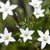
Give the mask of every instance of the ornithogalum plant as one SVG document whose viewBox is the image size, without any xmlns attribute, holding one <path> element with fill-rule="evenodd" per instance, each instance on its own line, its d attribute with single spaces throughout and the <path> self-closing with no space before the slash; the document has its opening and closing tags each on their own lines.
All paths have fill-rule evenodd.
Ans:
<svg viewBox="0 0 50 50">
<path fill-rule="evenodd" d="M 0 50 L 50 50 L 50 0 L 0 0 Z"/>
</svg>

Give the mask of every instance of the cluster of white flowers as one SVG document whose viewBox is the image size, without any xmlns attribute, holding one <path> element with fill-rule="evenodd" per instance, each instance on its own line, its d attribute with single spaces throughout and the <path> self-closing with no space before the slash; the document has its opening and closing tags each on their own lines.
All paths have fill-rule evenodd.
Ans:
<svg viewBox="0 0 50 50">
<path fill-rule="evenodd" d="M 8 0 L 7 1 L 5 5 L 4 3 L 0 1 L 0 5 L 1 9 L 0 7 L 0 12 L 3 12 L 3 16 L 2 14 L 3 20 L 5 20 L 8 15 L 9 13 L 9 15 L 13 15 L 13 14 L 12 10 L 16 8 L 18 6 L 16 5 L 10 5 L 10 1 Z M 36 17 L 36 18 L 43 17 L 44 16 L 43 12 L 46 10 L 42 9 L 44 10 L 41 10 L 41 5 L 42 1 L 40 0 L 31 0 L 33 1 L 29 2 L 29 6 L 30 5 L 34 7 L 34 12 L 33 12 Z M 1 39 L 0 37 L 0 43 L 6 42 L 5 43 L 7 46 L 10 40 L 10 42 L 15 42 L 16 41 L 12 36 L 11 38 L 12 32 L 8 33 L 8 32 L 7 28 L 4 29 L 4 33 L 5 34 L 1 33 L 0 34 Z M 38 31 L 39 36 L 40 34 L 40 38 L 36 39 L 39 41 L 42 41 L 41 48 L 42 50 L 46 45 L 46 43 L 50 44 L 50 41 L 49 30 L 46 31 L 44 35 L 43 32 L 42 33 L 39 29 Z M 23 37 L 23 41 L 26 42 L 28 40 L 26 39 L 32 40 L 32 36 L 31 36 L 34 32 L 34 30 L 29 31 L 28 27 L 27 29 L 26 27 L 26 30 L 25 30 L 21 28 L 19 28 L 19 29 L 22 34 L 21 33 L 20 37 Z M 18 41 L 22 42 L 20 38 Z"/>
<path fill-rule="evenodd" d="M 9 15 L 13 15 L 13 14 L 12 10 L 16 8 L 18 6 L 16 5 L 10 5 L 10 1 L 8 0 L 7 1 L 5 5 L 4 3 L 0 1 L 0 8 L 1 6 L 0 11 L 1 12 L 4 14 L 2 16 L 3 18 L 4 21 L 8 15 L 9 13 Z"/>
<path fill-rule="evenodd" d="M 41 3 L 44 1 L 38 0 L 31 0 L 31 2 L 29 2 L 29 6 L 30 5 L 34 7 L 34 11 L 33 14 L 37 17 L 35 18 L 43 17 L 44 16 L 43 12 L 46 10 L 42 9 L 41 11 Z"/>
<path fill-rule="evenodd" d="M 39 30 L 38 29 L 38 33 L 40 37 L 41 38 L 36 39 L 39 41 L 42 41 L 41 45 L 41 49 L 43 49 L 46 45 L 46 43 L 50 45 L 50 41 L 49 30 L 46 31 L 45 34 Z M 32 30 L 30 32 L 28 28 L 25 29 L 27 30 L 25 30 L 21 28 L 20 27 L 20 32 L 23 33 L 19 36 L 22 37 L 23 37 L 23 41 L 26 42 L 28 38 L 29 39 L 32 40 L 32 39 L 31 35 L 35 32 Z"/>
<path fill-rule="evenodd" d="M 41 10 L 41 5 L 43 1 L 41 0 L 31 0 L 31 2 L 29 2 L 29 6 L 30 5 L 34 7 L 34 11 L 33 14 L 37 17 L 35 18 L 43 17 L 44 16 L 43 12 L 46 10 L 42 9 Z M 48 44 L 50 44 L 50 41 L 49 30 L 46 31 L 44 35 L 43 32 L 42 33 L 39 29 L 38 31 L 39 36 L 40 34 L 40 38 L 36 39 L 39 41 L 42 41 L 41 45 L 41 49 L 42 49 L 46 46 L 46 42 Z"/>
<path fill-rule="evenodd" d="M 7 0 L 6 4 L 4 4 L 4 3 L 0 1 L 0 12 L 4 13 L 3 14 L 2 16 L 3 18 L 4 21 L 8 15 L 9 13 L 9 15 L 13 15 L 13 14 L 12 10 L 16 8 L 18 6 L 16 5 L 10 5 L 10 0 Z M 11 31 L 9 34 L 7 28 L 5 28 L 4 33 L 5 34 L 1 33 L 0 34 L 1 39 L 0 37 L 0 43 L 5 42 L 6 45 L 8 45 L 9 41 L 11 42 L 15 42 L 16 40 L 10 36 L 12 35 Z"/>
</svg>

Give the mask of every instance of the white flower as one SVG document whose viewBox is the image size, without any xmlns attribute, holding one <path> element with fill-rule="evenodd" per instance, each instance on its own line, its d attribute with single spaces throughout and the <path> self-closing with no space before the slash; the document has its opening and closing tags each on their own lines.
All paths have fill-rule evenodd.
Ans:
<svg viewBox="0 0 50 50">
<path fill-rule="evenodd" d="M 31 35 L 35 32 L 32 30 L 30 32 L 28 28 L 25 29 L 27 30 L 25 30 L 21 28 L 20 27 L 20 32 L 23 33 L 19 36 L 22 37 L 23 37 L 23 41 L 26 42 L 28 38 L 29 39 L 32 40 L 32 39 Z"/>
<path fill-rule="evenodd" d="M 9 41 L 11 42 L 15 42 L 16 41 L 12 36 L 11 38 L 12 32 L 8 33 L 8 31 L 6 27 L 4 30 L 4 34 L 1 34 L 0 32 L 0 38 L 1 36 L 0 41 L 0 43 L 5 42 L 6 45 L 8 45 Z"/>
<path fill-rule="evenodd" d="M 29 2 L 29 6 L 30 5 L 36 8 L 37 7 L 39 7 L 42 2 L 43 1 L 35 0 L 31 0 L 33 1 Z"/>
<path fill-rule="evenodd" d="M 1 9 L 0 7 L 0 12 L 3 12 L 3 17 L 2 15 L 3 19 L 4 21 L 8 15 L 9 13 L 9 15 L 13 15 L 13 14 L 12 10 L 16 8 L 18 6 L 16 5 L 10 5 L 10 1 L 8 0 L 7 1 L 5 5 L 4 3 L 0 1 L 0 5 Z"/>
<path fill-rule="evenodd" d="M 50 41 L 49 30 L 46 31 L 44 35 L 43 32 L 42 33 L 39 29 L 38 31 L 39 36 L 41 37 L 36 40 L 43 42 L 41 44 L 41 49 L 42 49 L 46 46 L 46 42 L 48 44 L 50 44 Z"/>
<path fill-rule="evenodd" d="M 36 18 L 43 17 L 44 16 L 43 12 L 46 10 L 42 9 L 41 11 L 41 6 L 39 7 L 36 9 L 36 7 L 33 13 L 36 17 Z"/>
</svg>

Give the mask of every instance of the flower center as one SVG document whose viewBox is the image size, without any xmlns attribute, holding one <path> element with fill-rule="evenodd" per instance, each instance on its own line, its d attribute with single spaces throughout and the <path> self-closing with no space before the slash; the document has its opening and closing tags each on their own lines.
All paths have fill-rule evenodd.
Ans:
<svg viewBox="0 0 50 50">
<path fill-rule="evenodd" d="M 34 3 L 35 6 L 38 4 L 36 0 Z"/>
<path fill-rule="evenodd" d="M 25 36 L 29 35 L 27 34 L 29 33 L 25 33 Z"/>
<path fill-rule="evenodd" d="M 44 37 L 45 42 L 47 39 L 47 37 Z"/>
<path fill-rule="evenodd" d="M 41 13 L 38 11 L 35 13 L 38 15 Z"/>
<path fill-rule="evenodd" d="M 9 8 L 5 8 L 6 12 L 8 9 Z"/>
<path fill-rule="evenodd" d="M 5 39 L 8 39 L 8 36 L 5 36 Z"/>
</svg>

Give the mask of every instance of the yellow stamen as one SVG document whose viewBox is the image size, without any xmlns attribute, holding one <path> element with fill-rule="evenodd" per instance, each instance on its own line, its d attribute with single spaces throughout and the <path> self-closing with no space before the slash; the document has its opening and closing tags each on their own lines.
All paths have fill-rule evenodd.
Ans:
<svg viewBox="0 0 50 50">
<path fill-rule="evenodd" d="M 34 5 L 37 5 L 38 4 L 36 0 L 34 3 Z"/>
<path fill-rule="evenodd" d="M 29 33 L 25 33 L 25 36 L 29 35 L 27 34 Z"/>
<path fill-rule="evenodd" d="M 8 9 L 9 8 L 5 8 L 6 12 Z"/>
<path fill-rule="evenodd" d="M 47 40 L 47 37 L 44 37 L 44 40 Z"/>
<path fill-rule="evenodd" d="M 5 36 L 5 39 L 8 39 L 8 36 Z"/>
<path fill-rule="evenodd" d="M 41 13 L 38 11 L 35 13 L 38 15 Z"/>
</svg>

